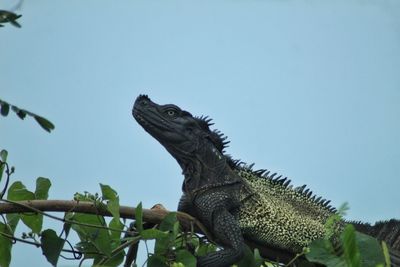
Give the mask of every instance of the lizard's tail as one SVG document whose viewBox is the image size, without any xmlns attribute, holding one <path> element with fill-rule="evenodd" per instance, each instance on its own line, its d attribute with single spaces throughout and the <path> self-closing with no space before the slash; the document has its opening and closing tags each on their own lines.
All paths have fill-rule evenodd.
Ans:
<svg viewBox="0 0 400 267">
<path fill-rule="evenodd" d="M 392 267 L 400 267 L 400 220 L 392 219 L 391 220 L 378 222 L 373 225 L 362 223 L 353 223 L 357 231 L 370 235 L 376 238 L 381 241 L 385 241 L 389 247 L 389 251 L 391 259 Z"/>
</svg>

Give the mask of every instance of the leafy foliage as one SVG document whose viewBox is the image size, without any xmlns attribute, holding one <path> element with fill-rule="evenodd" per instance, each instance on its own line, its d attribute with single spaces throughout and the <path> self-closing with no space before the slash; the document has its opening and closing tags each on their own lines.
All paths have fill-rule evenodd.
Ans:
<svg viewBox="0 0 400 267">
<path fill-rule="evenodd" d="M 76 248 L 83 254 L 85 259 L 93 259 L 93 264 L 96 265 L 118 266 L 122 262 L 125 255 L 124 251 L 117 248 L 121 245 L 121 234 L 125 226 L 120 222 L 119 207 L 119 199 L 116 191 L 107 185 L 100 184 L 102 192 L 102 198 L 97 194 L 92 195 L 86 191 L 84 194 L 76 193 L 74 197 L 76 200 L 85 201 L 93 201 L 96 206 L 106 206 L 109 212 L 113 215 L 113 219 L 108 224 L 103 216 L 78 213 L 71 213 L 67 216 L 69 220 L 77 223 L 71 225 L 72 229 L 77 232 L 80 239 L 80 243 L 76 244 Z M 109 204 L 113 202 L 113 206 Z M 101 201 L 107 201 L 105 203 Z"/>
<path fill-rule="evenodd" d="M 9 266 L 11 259 L 11 253 L 13 241 L 13 236 L 18 223 L 20 220 L 27 226 L 33 231 L 27 234 L 23 233 L 24 238 L 30 238 L 34 239 L 35 235 L 40 234 L 43 222 L 43 215 L 36 213 L 24 213 L 20 214 L 17 213 L 13 214 L 7 214 L 6 219 L 3 223 L 0 223 L 0 266 Z M 8 189 L 7 200 L 13 202 L 17 201 L 41 199 L 47 199 L 49 190 L 51 183 L 49 179 L 41 177 L 39 177 L 36 182 L 36 188 L 35 193 L 28 190 L 22 182 L 18 181 L 14 182 Z M 6 186 L 3 191 L 5 191 L 8 184 L 9 177 L 15 168 L 11 167 L 12 172 L 8 170 L 7 159 L 8 153 L 5 149 L 0 152 L 1 161 L 0 159 L 0 179 L 5 173 L 7 177 L 6 182 Z"/>
<path fill-rule="evenodd" d="M 385 266 L 385 264 L 390 267 L 390 260 L 387 255 L 387 249 L 385 253 L 385 243 L 382 247 L 375 238 L 356 231 L 353 225 L 347 224 L 340 237 L 340 244 L 336 244 L 332 240 L 331 236 L 326 236 L 324 239 L 316 240 L 309 245 L 310 251 L 306 254 L 306 258 L 310 261 L 328 266 L 342 266 L 359 267 L 363 266 L 368 267 Z M 332 220 L 328 220 L 326 227 L 328 232 L 333 225 Z"/>
<path fill-rule="evenodd" d="M 104 216 L 74 212 L 66 212 L 63 221 L 63 227 L 60 233 L 53 229 L 42 230 L 43 218 L 46 213 L 36 210 L 26 213 L 7 214 L 6 218 L 0 224 L 0 267 L 9 267 L 12 257 L 12 246 L 15 240 L 35 245 L 40 246 L 43 254 L 52 266 L 56 266 L 62 253 L 66 252 L 73 253 L 75 259 L 92 260 L 92 266 L 118 266 L 125 260 L 132 259 L 129 265 L 135 266 L 137 248 L 142 241 L 155 240 L 154 252 L 148 251 L 147 266 L 152 267 L 195 267 L 198 256 L 203 256 L 218 249 L 216 245 L 207 240 L 205 236 L 196 233 L 192 231 L 186 232 L 181 229 L 175 212 L 168 213 L 160 224 L 152 224 L 144 221 L 142 205 L 140 202 L 135 210 L 135 221 L 128 227 L 125 219 L 121 221 L 119 197 L 116 191 L 108 185 L 100 184 L 101 195 L 87 192 L 74 194 L 74 201 L 90 201 L 99 209 L 106 209 L 112 216 L 112 220 L 107 220 Z M 339 238 L 335 238 L 334 234 L 340 225 L 347 206 L 345 205 L 340 208 L 338 213 L 330 218 L 326 224 L 326 235 L 324 239 L 316 240 L 306 249 L 292 260 L 299 267 L 312 267 L 316 263 L 328 266 L 374 267 L 379 266 L 390 266 L 390 260 L 386 243 L 379 244 L 377 240 L 369 236 L 356 232 L 352 225 L 346 225 L 342 234 Z M 44 200 L 48 199 L 51 182 L 48 178 L 37 177 L 35 190 L 31 191 L 20 181 L 15 181 L 8 188 L 6 201 L 13 203 L 28 200 Z M 246 247 L 243 259 L 233 266 L 240 267 L 278 266 L 278 264 L 268 261 L 261 257 L 257 249 L 253 251 Z M 0 179 L 5 174 L 8 182 L 11 172 L 6 163 L 8 152 L 3 149 L 0 153 Z M 32 231 L 28 233 L 23 233 L 21 238 L 15 237 L 15 230 L 20 220 Z M 67 239 L 72 229 L 79 237 L 79 242 L 72 247 Z"/>
</svg>

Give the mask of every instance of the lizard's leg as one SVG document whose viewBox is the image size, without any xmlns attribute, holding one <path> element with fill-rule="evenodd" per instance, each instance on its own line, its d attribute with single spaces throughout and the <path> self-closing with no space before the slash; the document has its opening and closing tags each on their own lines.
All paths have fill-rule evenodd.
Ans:
<svg viewBox="0 0 400 267">
<path fill-rule="evenodd" d="M 243 257 L 245 245 L 242 233 L 237 219 L 230 211 L 238 210 L 240 203 L 236 198 L 234 193 L 236 193 L 232 187 L 223 187 L 207 191 L 197 195 L 193 200 L 193 204 L 198 215 L 197 218 L 208 228 L 215 238 L 216 242 L 222 247 L 220 250 L 208 254 L 202 257 L 198 257 L 197 263 L 198 267 L 227 267 L 238 261 Z"/>
<path fill-rule="evenodd" d="M 180 199 L 178 206 L 178 211 L 187 213 L 193 216 L 195 216 L 195 210 L 193 205 L 191 201 L 186 194 L 183 194 Z"/>
<path fill-rule="evenodd" d="M 198 257 L 198 266 L 203 267 L 203 266 L 212 267 L 222 267 L 229 266 L 242 258 L 244 250 L 244 242 L 242 234 L 237 221 L 231 213 L 225 208 L 220 208 L 215 210 L 212 215 L 212 231 L 218 242 L 218 243 L 224 248 L 220 250 L 209 254 L 203 257 Z"/>
</svg>

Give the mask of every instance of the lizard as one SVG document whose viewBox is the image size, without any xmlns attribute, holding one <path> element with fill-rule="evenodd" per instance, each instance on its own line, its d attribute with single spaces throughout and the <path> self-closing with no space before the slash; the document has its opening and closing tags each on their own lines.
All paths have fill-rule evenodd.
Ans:
<svg viewBox="0 0 400 267">
<path fill-rule="evenodd" d="M 225 149 L 228 143 L 225 136 L 219 131 L 209 129 L 213 124 L 208 117 L 197 117 L 173 104 L 160 105 L 154 102 L 146 95 L 139 95 L 134 103 L 132 114 L 136 121 L 170 153 L 181 167 L 184 178 L 182 186 L 183 193 L 178 205 L 178 210 L 194 216 L 209 229 L 222 249 L 198 258 L 197 262 L 198 266 L 220 267 L 229 266 L 243 258 L 245 240 L 253 241 L 258 244 L 264 244 L 293 253 L 298 253 L 312 241 L 324 237 L 326 231 L 324 225 L 331 216 L 337 213 L 336 209 L 328 204 L 331 202 L 314 195 L 306 186 L 294 187 L 289 179 L 265 170 L 254 171 L 252 167 L 226 154 Z M 358 222 L 353 224 L 357 230 L 386 241 L 392 250 L 400 251 L 400 221 L 393 220 L 372 225 Z M 335 237 L 343 230 L 346 222 L 340 221 L 334 225 Z"/>
</svg>

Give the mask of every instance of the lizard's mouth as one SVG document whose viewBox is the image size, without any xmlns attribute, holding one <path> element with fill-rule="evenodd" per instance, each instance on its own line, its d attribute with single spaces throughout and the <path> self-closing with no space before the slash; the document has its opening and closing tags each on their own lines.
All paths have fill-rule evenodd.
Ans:
<svg viewBox="0 0 400 267">
<path fill-rule="evenodd" d="M 139 109 L 134 107 L 133 111 L 132 109 L 132 114 L 133 116 L 140 125 L 144 126 L 148 126 L 152 127 L 152 125 L 148 123 L 146 119 L 140 114 L 142 112 Z"/>
<path fill-rule="evenodd" d="M 135 101 L 132 111 L 132 114 L 135 119 L 141 126 L 147 130 L 149 128 L 156 128 L 157 124 L 154 119 L 151 118 L 151 108 L 154 104 L 147 95 L 139 95 Z"/>
<path fill-rule="evenodd" d="M 149 118 L 151 116 L 145 117 L 145 116 L 141 110 L 137 108 L 134 108 L 132 112 L 132 114 L 136 121 L 148 132 L 152 135 L 156 135 L 160 133 L 158 132 L 162 132 L 157 123 L 153 122 L 153 120 Z"/>
<path fill-rule="evenodd" d="M 167 123 L 164 119 L 160 118 L 157 113 L 150 109 L 142 110 L 141 108 L 133 107 L 135 108 L 131 111 L 133 116 L 140 125 L 147 130 L 153 130 L 159 132 L 161 132 L 172 131 L 173 127 Z"/>
</svg>

